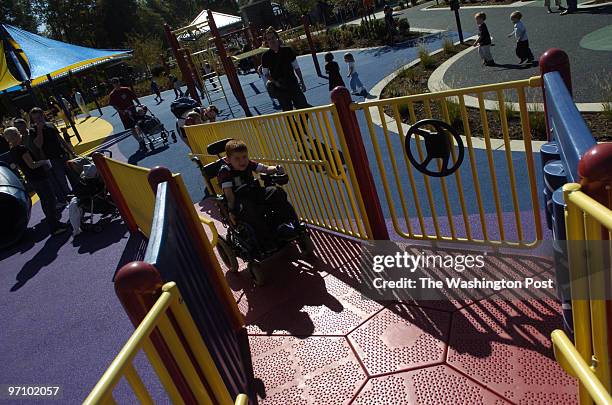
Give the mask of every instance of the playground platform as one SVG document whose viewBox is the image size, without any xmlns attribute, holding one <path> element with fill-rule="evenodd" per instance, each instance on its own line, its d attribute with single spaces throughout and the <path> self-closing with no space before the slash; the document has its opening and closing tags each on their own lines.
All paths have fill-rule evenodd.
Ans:
<svg viewBox="0 0 612 405">
<path fill-rule="evenodd" d="M 563 328 L 559 304 L 554 296 L 539 300 L 512 299 L 507 292 L 494 294 L 484 300 L 420 301 L 377 301 L 364 297 L 359 290 L 359 284 L 363 283 L 362 244 L 356 240 L 325 231 L 313 231 L 316 259 L 301 259 L 296 249 L 289 248 L 265 266 L 269 273 L 269 285 L 257 287 L 243 264 L 239 273 L 225 273 L 227 282 L 246 321 L 255 377 L 259 383 L 260 404 L 470 404 L 577 404 L 577 383 L 555 362 L 549 335 L 555 329 Z M 524 255 L 508 255 L 485 266 L 501 274 L 523 277 L 553 277 L 552 258 Z M 196 204 L 196 209 L 207 216 L 214 215 L 215 209 L 208 204 Z M 217 229 L 223 234 L 223 225 L 217 221 Z M 450 253 L 440 248 L 435 254 Z"/>
<path fill-rule="evenodd" d="M 113 126 L 110 122 L 106 120 L 104 116 L 98 116 L 98 111 L 92 111 L 92 116 L 88 118 L 81 116 L 75 117 L 75 124 L 81 138 L 81 142 L 77 139 L 71 126 L 67 130 L 69 136 L 76 153 L 81 154 L 86 154 L 89 152 L 94 150 L 104 143 L 115 131 Z M 66 127 L 65 124 L 61 124 L 57 127 L 61 132 Z"/>
</svg>

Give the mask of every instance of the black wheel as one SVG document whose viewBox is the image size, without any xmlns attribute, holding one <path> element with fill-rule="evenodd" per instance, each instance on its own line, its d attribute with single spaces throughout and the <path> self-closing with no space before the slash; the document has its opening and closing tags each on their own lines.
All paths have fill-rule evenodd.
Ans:
<svg viewBox="0 0 612 405">
<path fill-rule="evenodd" d="M 167 130 L 166 132 L 165 130 L 161 132 L 161 136 L 164 141 L 167 141 L 168 137 L 168 135 Z"/>
<path fill-rule="evenodd" d="M 298 245 L 302 253 L 307 256 L 314 256 L 315 246 L 311 238 L 310 234 L 306 233 L 299 237 L 298 241 Z"/>
<path fill-rule="evenodd" d="M 149 148 L 152 150 L 156 149 L 155 148 L 155 146 L 153 142 L 151 141 L 149 141 Z"/>
<path fill-rule="evenodd" d="M 231 247 L 228 243 L 223 237 L 219 236 L 217 241 L 217 245 L 216 247 L 223 262 L 227 267 L 229 271 L 234 273 L 238 272 L 239 265 L 235 254 Z"/>
<path fill-rule="evenodd" d="M 175 132 L 173 130 L 172 132 L 171 130 L 170 135 L 174 143 L 178 142 L 177 141 L 177 137 Z"/>
<path fill-rule="evenodd" d="M 256 262 L 249 262 L 247 266 L 247 268 L 249 271 L 254 281 L 257 286 L 263 286 L 266 282 L 264 269 L 263 268 L 260 263 Z"/>
</svg>

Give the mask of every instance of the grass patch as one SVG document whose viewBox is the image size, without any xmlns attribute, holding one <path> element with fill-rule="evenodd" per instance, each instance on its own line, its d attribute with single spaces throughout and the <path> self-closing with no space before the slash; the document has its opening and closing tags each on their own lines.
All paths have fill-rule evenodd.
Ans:
<svg viewBox="0 0 612 405">
<path fill-rule="evenodd" d="M 452 41 L 448 38 L 444 38 L 442 45 L 443 51 L 446 55 L 454 55 L 458 52 L 457 51 Z"/>
<path fill-rule="evenodd" d="M 423 45 L 420 45 L 418 51 L 418 56 L 420 60 L 421 64 L 422 67 L 426 69 L 430 70 L 436 67 L 437 63 L 436 64 L 436 60 L 430 53 Z"/>
<path fill-rule="evenodd" d="M 533 137 L 538 139 L 546 137 L 546 120 L 545 115 L 541 107 L 537 107 L 532 109 L 528 112 L 529 118 L 529 123 L 531 131 Z"/>
</svg>

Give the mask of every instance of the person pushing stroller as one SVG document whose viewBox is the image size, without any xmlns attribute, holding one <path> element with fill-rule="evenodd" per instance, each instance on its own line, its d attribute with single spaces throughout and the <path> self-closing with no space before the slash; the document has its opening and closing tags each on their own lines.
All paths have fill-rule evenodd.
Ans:
<svg viewBox="0 0 612 405">
<path fill-rule="evenodd" d="M 231 221 L 235 224 L 239 221 L 244 221 L 253 227 L 261 249 L 265 252 L 273 252 L 276 248 L 273 236 L 288 240 L 296 234 L 297 215 L 288 200 L 287 195 L 283 189 L 275 186 L 261 187 L 258 181 L 253 177 L 253 172 L 269 174 L 284 174 L 284 169 L 280 166 L 268 166 L 249 159 L 247 146 L 244 142 L 237 140 L 230 140 L 225 147 L 226 156 L 218 174 L 218 179 L 226 199 Z"/>
</svg>

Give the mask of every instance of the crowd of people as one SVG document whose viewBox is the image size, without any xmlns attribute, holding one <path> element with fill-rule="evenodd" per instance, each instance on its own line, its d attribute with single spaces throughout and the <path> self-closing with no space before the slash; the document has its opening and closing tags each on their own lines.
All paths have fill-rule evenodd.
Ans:
<svg viewBox="0 0 612 405">
<path fill-rule="evenodd" d="M 14 169 L 19 167 L 28 184 L 39 197 L 42 209 L 51 233 L 55 235 L 69 230 L 69 225 L 60 221 L 61 213 L 67 205 L 71 197 L 72 192 L 69 183 L 66 162 L 76 155 L 71 145 L 64 141 L 55 125 L 48 122 L 42 109 L 35 107 L 30 110 L 27 120 L 22 117 L 13 119 L 12 125 L 4 129 L 0 142 L 0 155 L 7 152 Z"/>
</svg>

